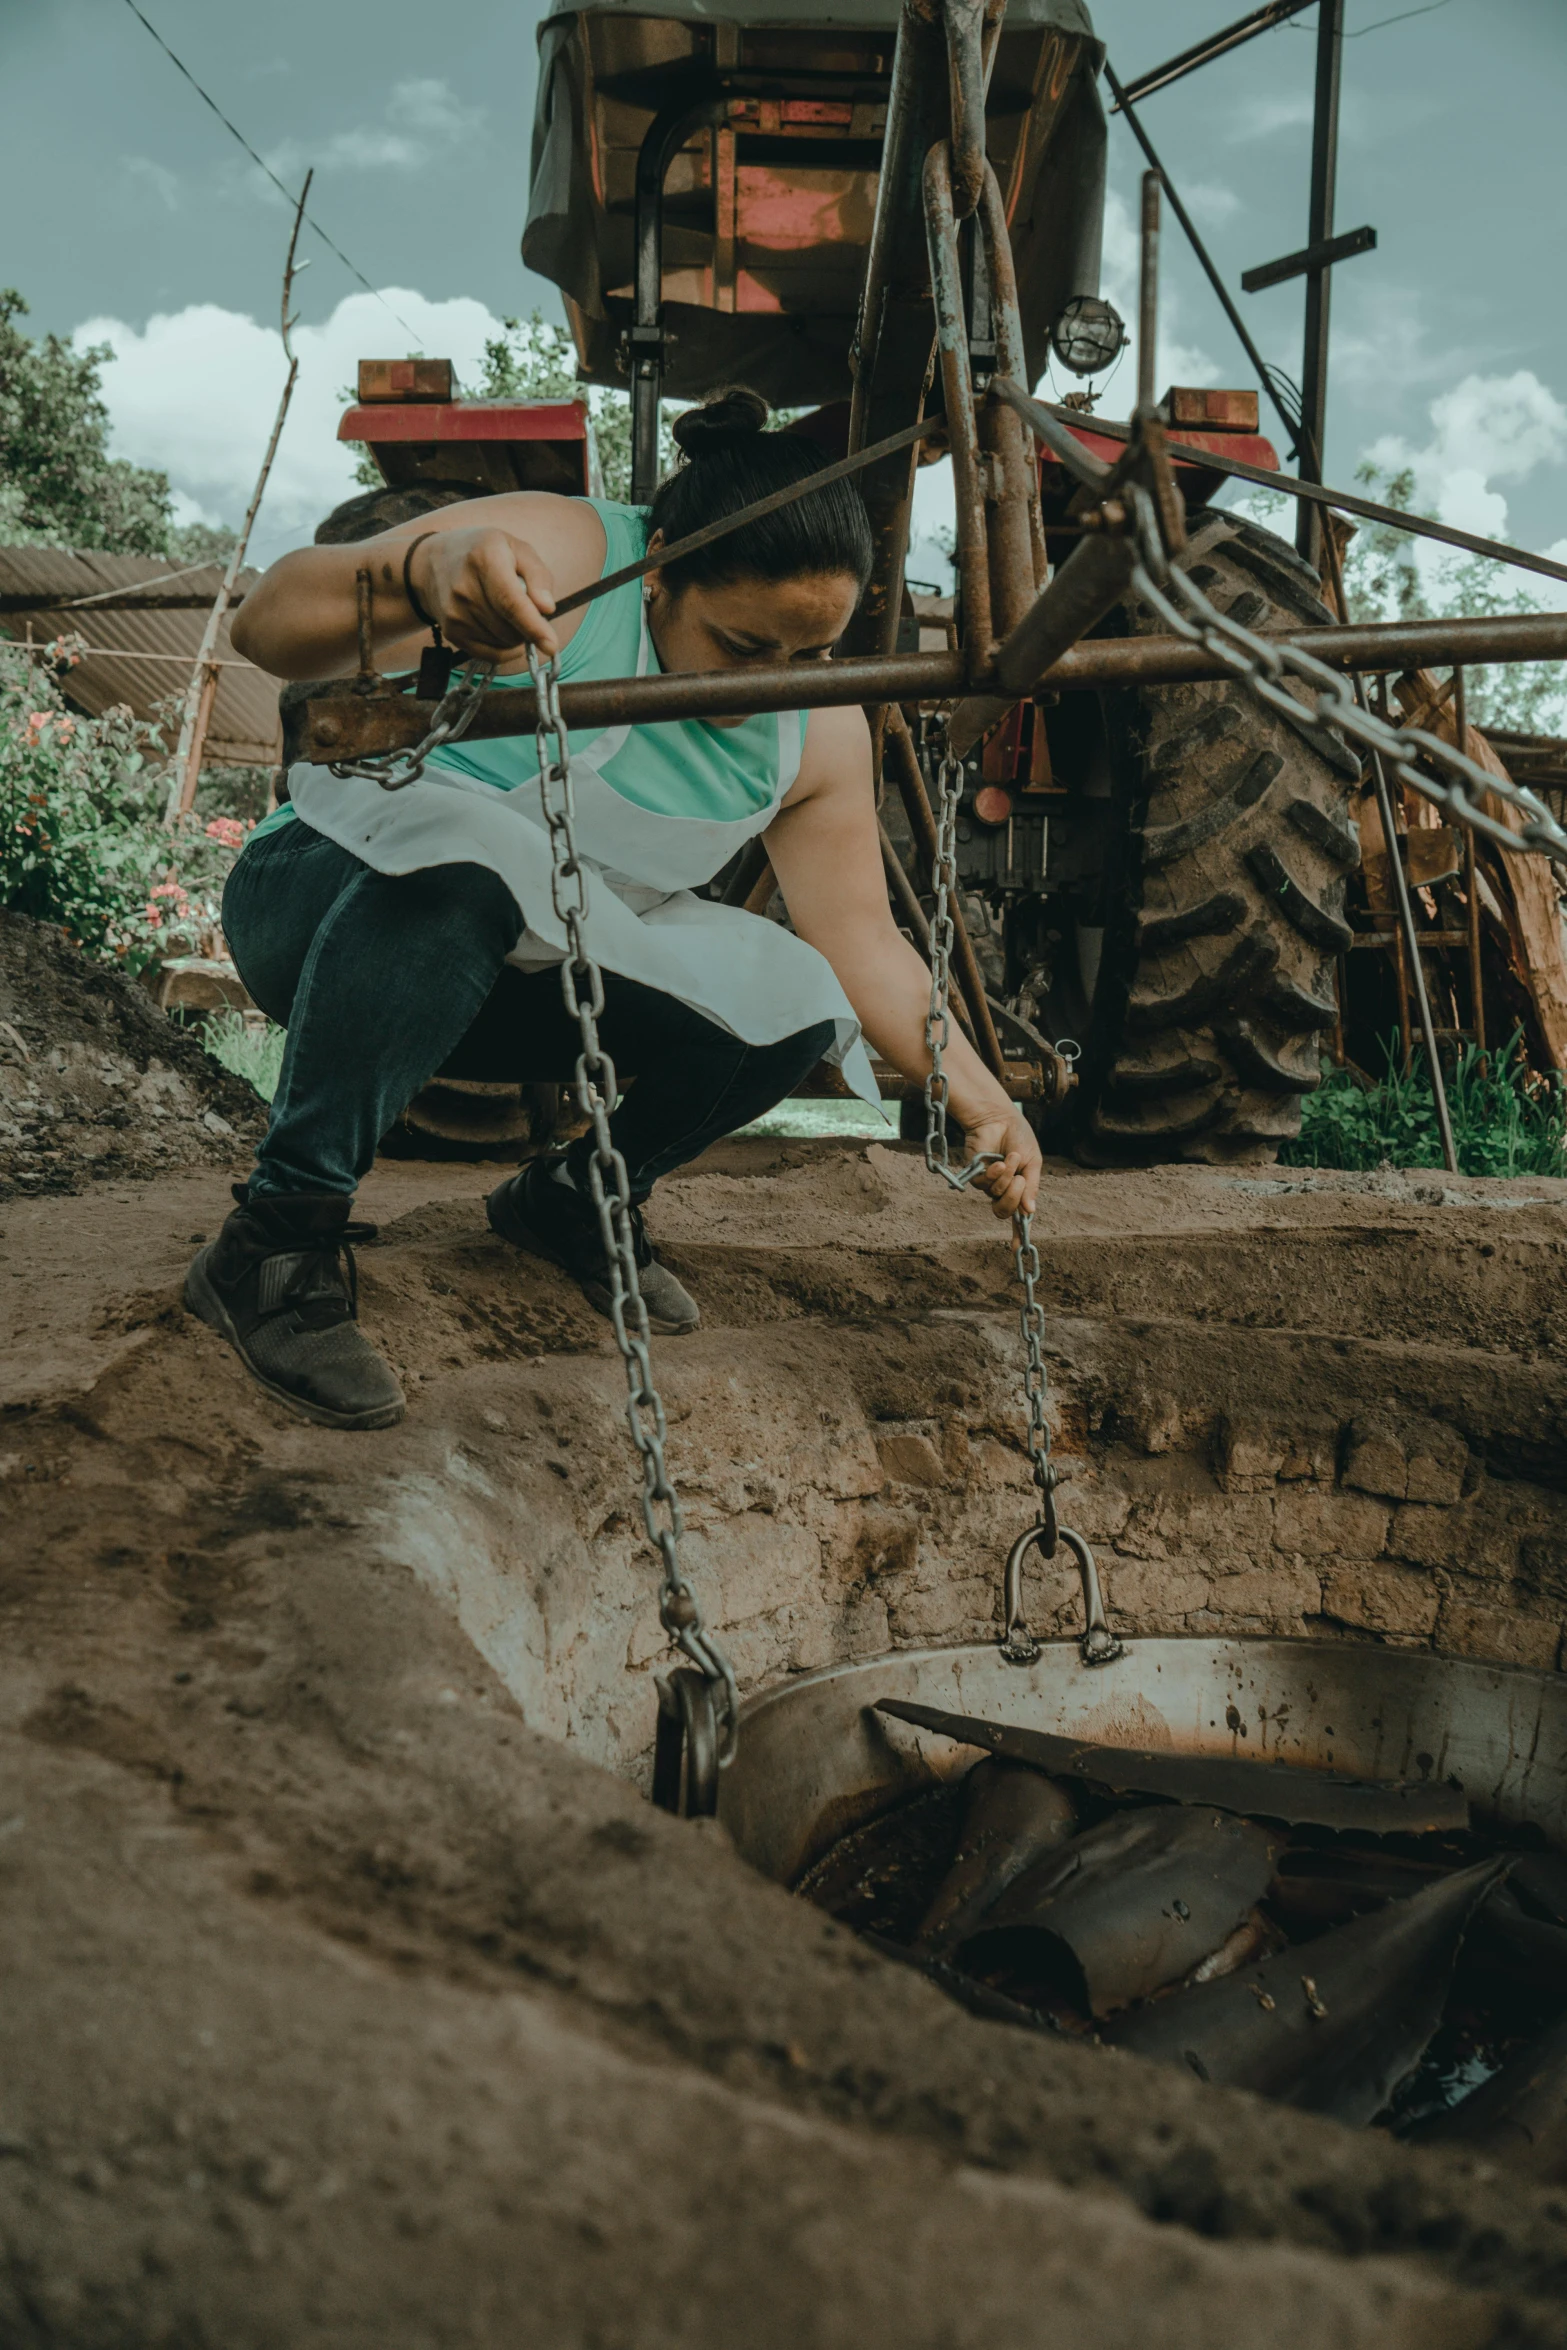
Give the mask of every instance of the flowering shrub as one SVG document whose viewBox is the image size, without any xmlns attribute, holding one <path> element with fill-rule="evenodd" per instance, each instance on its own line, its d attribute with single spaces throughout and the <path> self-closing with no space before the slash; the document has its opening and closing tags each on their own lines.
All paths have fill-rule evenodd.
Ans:
<svg viewBox="0 0 1567 2350">
<path fill-rule="evenodd" d="M 49 668 L 0 645 L 0 905 L 61 927 L 85 951 L 136 972 L 159 954 L 215 951 L 222 883 L 250 827 L 230 817 L 172 836 L 161 827 L 166 784 L 163 736 L 119 707 L 92 719 L 68 711 Z M 54 649 L 60 666 L 79 660 L 67 639 Z"/>
</svg>

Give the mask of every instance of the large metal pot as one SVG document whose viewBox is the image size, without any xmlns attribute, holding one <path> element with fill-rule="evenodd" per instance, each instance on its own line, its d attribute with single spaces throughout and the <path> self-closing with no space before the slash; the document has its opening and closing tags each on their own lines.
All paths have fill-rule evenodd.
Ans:
<svg viewBox="0 0 1567 2350">
<path fill-rule="evenodd" d="M 1337 1641 L 1164 1638 L 1132 1641 L 1105 1670 L 1086 1670 L 1076 1642 L 1046 1642 L 1031 1663 L 1011 1663 L 996 1644 L 913 1650 L 827 1668 L 766 1691 L 744 1706 L 736 1760 L 721 1776 L 718 1813 L 742 1854 L 768 1877 L 790 1885 L 838 1838 L 939 1779 L 969 1768 L 975 1750 L 874 1713 L 877 1701 L 892 1697 L 1121 1746 L 1159 1746 L 1185 1752 L 1273 1759 L 1381 1778 L 1429 1776 L 1457 1781 L 1470 1797 L 1477 1825 L 1534 1826 L 1552 1843 L 1567 1845 L 1567 1681 L 1560 1675 Z"/>
</svg>

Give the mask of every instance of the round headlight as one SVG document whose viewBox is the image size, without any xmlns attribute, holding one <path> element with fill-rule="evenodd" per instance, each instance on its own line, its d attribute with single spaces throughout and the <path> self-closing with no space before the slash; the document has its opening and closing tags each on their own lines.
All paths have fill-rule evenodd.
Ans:
<svg viewBox="0 0 1567 2350">
<path fill-rule="evenodd" d="M 1112 304 L 1098 297 L 1079 294 L 1066 303 L 1052 330 L 1053 348 L 1064 366 L 1077 375 L 1090 376 L 1111 365 L 1128 341 L 1124 322 Z"/>
</svg>

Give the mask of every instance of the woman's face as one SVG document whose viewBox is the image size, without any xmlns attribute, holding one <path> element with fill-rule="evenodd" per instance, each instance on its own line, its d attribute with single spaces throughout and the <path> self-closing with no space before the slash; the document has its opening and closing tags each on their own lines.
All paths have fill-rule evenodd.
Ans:
<svg viewBox="0 0 1567 2350">
<path fill-rule="evenodd" d="M 748 578 L 687 586 L 671 594 L 658 571 L 649 575 L 649 624 L 661 666 L 667 671 L 711 671 L 825 660 L 848 625 L 859 599 L 859 583 L 851 573 L 806 574 L 780 582 Z M 708 720 L 711 724 L 731 727 L 745 723 L 743 716 Z"/>
</svg>

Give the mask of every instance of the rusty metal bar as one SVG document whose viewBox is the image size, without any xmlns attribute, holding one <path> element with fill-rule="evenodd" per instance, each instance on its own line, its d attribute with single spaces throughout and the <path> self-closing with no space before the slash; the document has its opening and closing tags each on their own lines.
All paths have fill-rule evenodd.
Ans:
<svg viewBox="0 0 1567 2350">
<path fill-rule="evenodd" d="M 923 182 L 930 268 L 940 368 L 952 466 L 963 639 L 971 661 L 984 661 L 991 651 L 992 629 L 983 473 L 969 361 L 968 336 L 949 155 L 944 142 L 936 142 L 926 157 Z"/>
<path fill-rule="evenodd" d="M 982 196 L 986 159 L 986 101 L 983 39 L 986 11 L 985 0 L 943 0 L 943 19 L 947 45 L 951 136 L 951 194 L 956 217 L 969 218 L 977 209 Z"/>
<path fill-rule="evenodd" d="M 570 728 L 878 703 L 951 700 L 993 684 L 992 676 L 972 677 L 962 654 L 947 652 L 752 668 L 564 684 L 561 710 Z M 1393 623 L 1293 631 L 1286 638 L 1336 670 L 1390 674 L 1421 666 L 1562 660 L 1567 657 L 1567 612 Z M 342 678 L 294 704 L 290 756 L 325 763 L 411 747 L 424 737 L 431 707 L 405 692 L 360 695 Z M 1053 692 L 1220 680 L 1232 672 L 1201 649 L 1172 636 L 1078 642 L 1035 682 Z M 531 686 L 487 691 L 465 738 L 480 741 L 533 731 L 536 720 Z"/>
<path fill-rule="evenodd" d="M 1110 109 L 1111 115 L 1171 84 L 1314 4 L 1314 0 L 1267 0 L 1265 4 L 1234 23 L 1209 36 L 1130 81 Z"/>
<path fill-rule="evenodd" d="M 1003 377 L 1023 383 L 1028 377 L 1013 256 L 1003 200 L 994 171 L 987 162 L 980 217 L 988 264 L 997 366 Z M 1005 581 L 1013 579 L 1015 559 L 1010 552 L 1013 506 L 1012 467 L 1021 462 L 1029 558 L 1034 589 L 1042 587 L 1049 572 L 1041 506 L 1039 471 L 1020 417 L 1006 434 L 996 429 L 1007 412 L 1006 403 L 987 401 L 982 421 L 987 446 L 1002 458 L 1005 496 L 997 519 L 995 561 L 1000 559 L 1000 547 L 1007 547 Z M 992 603 L 1004 629 L 1010 629 L 1023 614 L 1009 610 L 992 571 Z"/>
<path fill-rule="evenodd" d="M 962 758 L 1015 701 L 1030 691 L 1115 603 L 1126 590 L 1137 561 L 1135 543 L 1128 537 L 1096 535 L 1083 538 L 997 652 L 993 672 L 999 692 L 968 697 L 957 706 L 949 725 L 954 754 Z"/>
<path fill-rule="evenodd" d="M 1138 377 L 1138 409 L 1150 409 L 1156 402 L 1160 225 L 1160 173 L 1151 169 L 1142 174 L 1141 191 Z"/>
<path fill-rule="evenodd" d="M 608 573 L 561 598 L 553 610 L 555 619 L 671 564 L 835 482 L 850 477 L 887 456 L 910 447 L 943 427 L 943 419 L 938 411 L 920 419 L 869 448 L 858 451 L 697 530 L 612 573 Z"/>
<path fill-rule="evenodd" d="M 930 144 L 946 131 L 949 101 L 945 44 L 938 0 L 904 0 L 895 47 L 876 203 L 852 354 L 851 450 L 860 450 L 916 418 L 924 403 L 934 345 L 921 178 Z M 857 655 L 891 652 L 899 622 L 914 470 L 913 453 L 880 461 L 861 478 L 861 492 L 870 519 L 874 551 L 872 575 L 848 635 L 847 650 Z"/>
<path fill-rule="evenodd" d="M 1507 543 L 1479 536 L 1407 511 L 1392 509 L 1343 490 L 1246 463 L 1217 451 L 1169 439 L 1166 450 L 1171 459 L 1281 492 L 1298 500 L 1342 511 L 1410 535 L 1420 536 L 1557 580 L 1567 581 L 1567 565 Z M 1029 399 L 1018 384 L 996 378 L 990 391 L 1018 409 L 1058 456 L 1062 453 L 1058 442 L 1046 432 L 1043 419 L 1049 418 L 1059 434 L 1065 431 L 1077 463 L 1098 464 L 1070 435 L 1065 419 L 1082 427 L 1080 415 Z M 1100 437 L 1128 441 L 1132 427 L 1118 421 L 1094 417 L 1087 429 Z"/>
<path fill-rule="evenodd" d="M 1463 827 L 1464 852 L 1463 880 L 1466 898 L 1466 943 L 1471 993 L 1471 1025 L 1476 1046 L 1484 1050 L 1486 1038 L 1475 832 L 1471 826 Z M 1463 755 L 1471 755 L 1467 713 L 1465 673 L 1461 665 L 1453 667 L 1452 684 L 1457 749 Z"/>
</svg>

